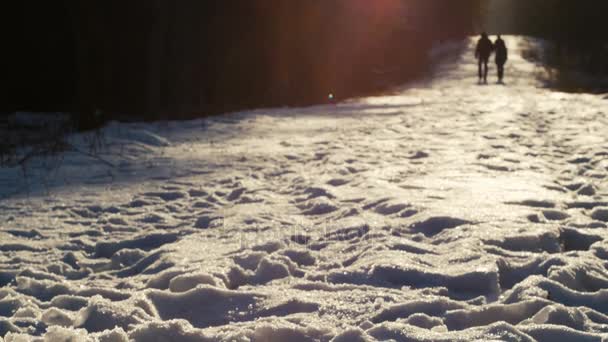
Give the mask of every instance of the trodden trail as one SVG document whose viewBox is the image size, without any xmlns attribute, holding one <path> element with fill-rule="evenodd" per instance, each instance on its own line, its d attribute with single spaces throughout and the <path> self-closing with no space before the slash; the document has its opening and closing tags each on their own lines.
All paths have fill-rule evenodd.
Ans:
<svg viewBox="0 0 608 342">
<path fill-rule="evenodd" d="M 39 336 L 110 341 L 234 341 L 368 341 L 393 339 L 399 341 L 468 341 L 475 340 L 540 341 L 573 340 L 598 341 L 608 338 L 608 183 L 608 137 L 607 100 L 598 95 L 566 94 L 542 88 L 534 76 L 539 67 L 521 57 L 521 48 L 539 43 L 522 37 L 506 37 L 511 56 L 506 69 L 506 85 L 478 85 L 472 47 L 460 57 L 439 65 L 434 76 L 389 95 L 357 99 L 333 105 L 251 111 L 192 121 L 145 124 L 110 124 L 104 131 L 107 141 L 104 162 L 68 152 L 52 179 L 37 182 L 45 163 L 31 164 L 27 197 L 21 169 L 0 169 L 3 198 L 0 209 L 0 337 Z"/>
</svg>

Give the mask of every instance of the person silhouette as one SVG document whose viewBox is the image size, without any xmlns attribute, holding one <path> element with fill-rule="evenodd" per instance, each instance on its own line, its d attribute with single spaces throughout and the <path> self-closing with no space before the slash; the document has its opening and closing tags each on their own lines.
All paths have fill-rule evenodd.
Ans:
<svg viewBox="0 0 608 342">
<path fill-rule="evenodd" d="M 475 52 L 475 56 L 478 61 L 478 66 L 479 82 L 482 82 L 487 83 L 488 65 L 489 59 L 491 54 L 494 49 L 494 45 L 488 37 L 487 33 L 483 32 L 480 39 L 478 41 Z"/>
<path fill-rule="evenodd" d="M 504 72 L 504 67 L 508 59 L 508 50 L 504 41 L 499 34 L 494 44 L 495 54 L 495 61 L 497 66 L 498 76 L 498 82 L 503 84 Z"/>
</svg>

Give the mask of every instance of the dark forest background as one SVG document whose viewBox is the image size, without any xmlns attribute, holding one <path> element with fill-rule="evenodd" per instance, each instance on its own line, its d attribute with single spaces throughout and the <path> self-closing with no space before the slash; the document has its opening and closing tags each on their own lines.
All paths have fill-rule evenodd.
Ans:
<svg viewBox="0 0 608 342">
<path fill-rule="evenodd" d="M 194 0 L 57 0 L 51 1 L 22 0 L 2 5 L 2 72 L 0 95 L 0 114 L 18 111 L 70 112 L 81 129 L 91 128 L 108 119 L 135 120 L 178 119 L 258 107 L 326 103 L 330 93 L 338 99 L 379 91 L 405 82 L 421 75 L 429 68 L 428 52 L 434 43 L 450 39 L 458 39 L 479 31 L 489 0 L 308 0 L 304 1 L 264 0 L 228 0 L 216 1 Z M 605 24 L 608 2 L 559 0 L 511 0 L 515 21 L 507 33 L 532 35 L 545 38 L 554 43 L 544 53 L 546 61 L 560 70 L 578 69 L 601 75 L 608 75 L 607 29 Z"/>
<path fill-rule="evenodd" d="M 295 1 L 272 0 L 256 1 L 227 0 L 219 1 L 184 0 L 107 0 L 101 1 L 57 0 L 51 1 L 22 0 L 5 6 L 4 46 L 8 47 L 3 69 L 0 110 L 5 113 L 17 111 L 58 111 L 74 113 L 82 129 L 98 124 L 97 114 L 104 113 L 104 119 L 177 119 L 254 107 L 313 104 L 327 102 L 330 93 L 338 99 L 387 88 L 418 76 L 428 68 L 428 52 L 435 41 L 465 37 L 473 31 L 475 18 L 479 17 L 479 1 L 407 0 L 317 0 Z"/>
<path fill-rule="evenodd" d="M 608 27 L 606 20 L 608 13 L 608 2 L 588 0 L 582 1 L 554 0 L 510 0 L 512 8 L 514 21 L 511 27 L 512 34 L 528 35 L 545 39 L 549 43 L 530 52 L 525 56 L 544 64 L 550 69 L 548 82 L 548 86 L 564 91 L 602 93 L 608 92 Z"/>
</svg>

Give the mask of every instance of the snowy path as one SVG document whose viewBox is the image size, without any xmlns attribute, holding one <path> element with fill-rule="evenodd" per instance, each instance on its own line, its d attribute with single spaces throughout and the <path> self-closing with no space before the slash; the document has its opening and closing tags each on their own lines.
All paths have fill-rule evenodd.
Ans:
<svg viewBox="0 0 608 342">
<path fill-rule="evenodd" d="M 0 336 L 47 335 L 49 341 L 74 335 L 77 340 L 121 341 L 128 338 L 138 341 L 331 341 L 365 341 L 394 339 L 398 341 L 469 341 L 473 340 L 540 341 L 608 339 L 608 182 L 608 137 L 607 100 L 600 96 L 564 94 L 538 88 L 533 75 L 537 68 L 519 56 L 523 38 L 509 37 L 511 57 L 506 85 L 476 86 L 476 66 L 468 54 L 439 68 L 436 77 L 393 95 L 361 99 L 337 105 L 297 109 L 260 110 L 189 122 L 113 125 L 106 129 L 109 152 L 104 158 L 117 165 L 114 169 L 79 154 L 67 154 L 61 168 L 46 183 L 52 195 L 11 196 L 22 187 L 19 170 L 0 170 L 1 200 L 0 210 Z M 44 163 L 30 169 L 35 180 Z M 44 188 L 39 184 L 31 184 L 32 191 Z"/>
</svg>

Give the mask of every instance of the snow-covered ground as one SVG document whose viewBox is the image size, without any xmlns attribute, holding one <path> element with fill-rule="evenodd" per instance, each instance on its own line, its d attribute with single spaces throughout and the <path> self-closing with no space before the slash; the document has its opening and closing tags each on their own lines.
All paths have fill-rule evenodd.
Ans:
<svg viewBox="0 0 608 342">
<path fill-rule="evenodd" d="M 368 341 L 383 340 L 410 341 L 600 341 L 608 338 L 608 137 L 607 100 L 601 96 L 566 94 L 539 88 L 533 75 L 538 68 L 519 57 L 524 38 L 508 37 L 511 54 L 505 85 L 478 86 L 472 53 L 438 67 L 435 77 L 390 95 L 308 108 L 260 110 L 193 121 L 149 124 L 112 124 L 104 129 L 105 145 L 96 159 L 83 153 L 66 153 L 60 162 L 36 159 L 23 169 L 0 169 L 0 340 L 23 341 L 45 336 L 47 341 Z M 71 138 L 84 152 L 92 137 L 81 135 Z"/>
</svg>

